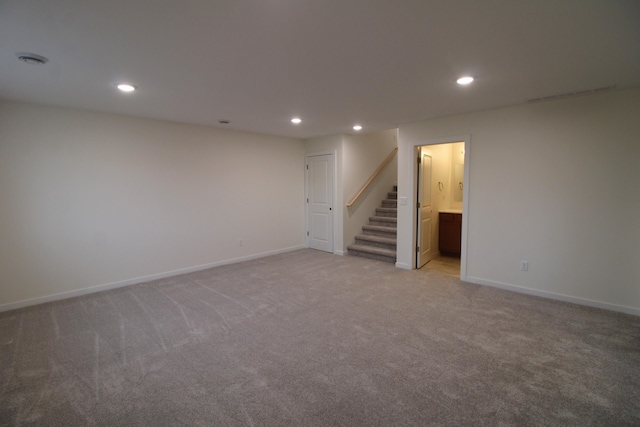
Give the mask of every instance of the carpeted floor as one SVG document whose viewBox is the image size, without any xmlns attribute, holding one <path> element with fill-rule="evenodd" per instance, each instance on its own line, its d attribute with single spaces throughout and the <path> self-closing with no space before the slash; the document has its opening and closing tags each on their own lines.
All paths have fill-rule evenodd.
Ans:
<svg viewBox="0 0 640 427">
<path fill-rule="evenodd" d="M 390 264 L 354 257 L 339 257 L 309 249 L 280 255 L 0 314 L 0 425 L 149 425 L 373 426 L 402 425 L 473 426 L 483 425 L 578 426 L 640 426 L 640 318 L 463 283 L 450 275 L 400 270 Z"/>
</svg>

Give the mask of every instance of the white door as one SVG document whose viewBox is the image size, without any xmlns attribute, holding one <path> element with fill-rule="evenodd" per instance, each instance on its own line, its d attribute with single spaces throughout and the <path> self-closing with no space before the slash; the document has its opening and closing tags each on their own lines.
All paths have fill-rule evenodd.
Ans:
<svg viewBox="0 0 640 427">
<path fill-rule="evenodd" d="M 306 160 L 307 228 L 307 243 L 308 247 L 333 253 L 333 191 L 334 169 L 334 154 L 326 154 L 328 155 L 307 156 Z"/>
<path fill-rule="evenodd" d="M 431 185 L 432 163 L 432 157 L 419 148 L 418 152 L 419 156 L 418 179 L 417 212 L 418 224 L 417 231 L 416 267 L 420 268 L 430 261 L 432 256 L 432 208 Z"/>
</svg>

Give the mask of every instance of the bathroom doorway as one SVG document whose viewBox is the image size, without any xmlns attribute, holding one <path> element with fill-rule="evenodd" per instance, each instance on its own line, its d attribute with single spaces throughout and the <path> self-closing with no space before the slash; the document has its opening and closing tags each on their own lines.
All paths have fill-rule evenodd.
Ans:
<svg viewBox="0 0 640 427">
<path fill-rule="evenodd" d="M 432 271 L 450 275 L 460 276 L 462 248 L 462 218 L 464 199 L 465 141 L 453 141 L 415 147 L 416 166 L 415 199 L 416 212 L 415 237 L 416 244 L 415 267 L 424 271 Z"/>
</svg>

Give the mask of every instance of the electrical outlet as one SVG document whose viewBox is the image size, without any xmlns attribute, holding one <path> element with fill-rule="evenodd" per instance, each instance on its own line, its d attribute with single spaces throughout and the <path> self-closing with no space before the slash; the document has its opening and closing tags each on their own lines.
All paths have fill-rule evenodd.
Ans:
<svg viewBox="0 0 640 427">
<path fill-rule="evenodd" d="M 243 246 L 243 239 L 239 239 L 238 242 L 238 246 L 241 246 L 239 247 Z"/>
<path fill-rule="evenodd" d="M 529 262 L 526 260 L 522 260 L 520 263 L 520 270 L 523 271 L 528 271 L 529 266 Z"/>
</svg>

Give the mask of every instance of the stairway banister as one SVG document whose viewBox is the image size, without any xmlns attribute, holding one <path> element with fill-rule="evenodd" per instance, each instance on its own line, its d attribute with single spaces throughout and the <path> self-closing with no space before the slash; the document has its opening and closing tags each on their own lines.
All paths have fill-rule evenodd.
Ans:
<svg viewBox="0 0 640 427">
<path fill-rule="evenodd" d="M 349 208 L 356 203 L 359 198 L 366 190 L 369 186 L 391 161 L 398 151 L 398 147 L 395 147 L 393 150 L 365 183 L 361 189 L 358 192 L 346 206 Z"/>
</svg>

